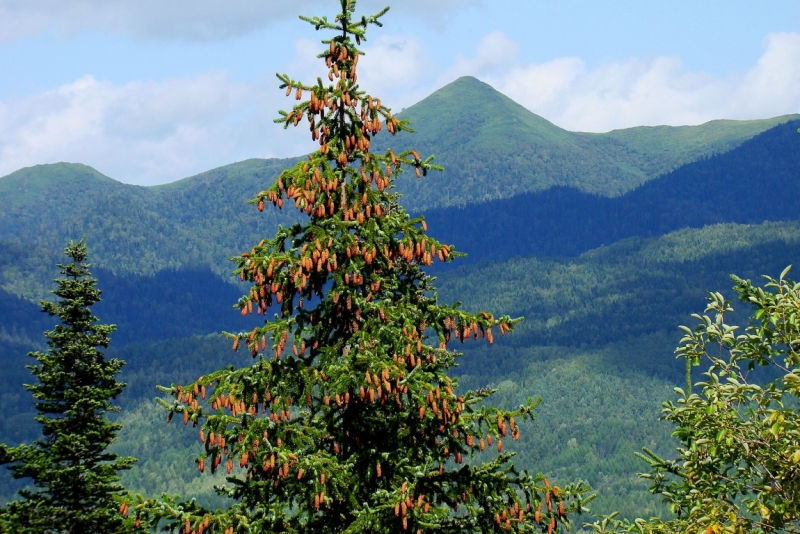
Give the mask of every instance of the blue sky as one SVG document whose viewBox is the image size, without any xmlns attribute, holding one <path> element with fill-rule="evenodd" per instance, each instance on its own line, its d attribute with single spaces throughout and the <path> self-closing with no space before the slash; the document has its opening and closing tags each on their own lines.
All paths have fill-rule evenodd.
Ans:
<svg viewBox="0 0 800 534">
<path fill-rule="evenodd" d="M 118 180 L 145 185 L 167 182 L 231 162 L 252 157 L 283 157 L 304 153 L 314 146 L 300 134 L 285 132 L 270 122 L 279 108 L 291 105 L 275 87 L 275 71 L 310 80 L 322 71 L 313 57 L 319 35 L 295 15 L 333 13 L 334 0 L 62 0 L 0 0 L 0 177 L 24 166 L 59 161 L 83 162 Z M 478 77 L 553 123 L 570 130 L 601 131 L 640 125 L 697 124 L 714 119 L 756 119 L 800 111 L 800 1 L 662 1 L 406 0 L 394 4 L 381 29 L 373 28 L 359 76 L 364 87 L 398 109 L 411 105 L 462 74 Z M 386 1 L 361 0 L 364 10 L 378 10 Z"/>
</svg>

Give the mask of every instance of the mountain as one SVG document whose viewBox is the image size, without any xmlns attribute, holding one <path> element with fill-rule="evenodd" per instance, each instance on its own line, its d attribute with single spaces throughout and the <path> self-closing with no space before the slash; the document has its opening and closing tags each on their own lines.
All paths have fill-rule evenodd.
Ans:
<svg viewBox="0 0 800 534">
<path fill-rule="evenodd" d="M 526 319 L 511 336 L 498 342 L 509 351 L 501 361 L 494 360 L 489 376 L 510 373 L 525 361 L 524 355 L 531 347 L 544 346 L 595 348 L 624 343 L 636 344 L 636 339 L 662 332 L 670 332 L 675 339 L 663 351 L 644 356 L 631 354 L 616 363 L 680 382 L 683 367 L 675 359 L 671 350 L 681 336 L 676 326 L 692 322 L 690 315 L 704 310 L 707 291 L 717 291 L 733 299 L 731 274 L 758 282 L 763 274 L 776 276 L 789 264 L 797 264 L 800 257 L 800 222 L 710 225 L 699 229 L 684 229 L 656 238 L 646 239 L 635 237 L 589 251 L 575 258 L 545 259 L 533 257 L 466 266 L 440 275 L 437 286 L 444 301 L 464 300 L 471 309 L 500 310 Z M 492 360 L 474 352 L 464 363 L 464 367 L 481 366 Z M 742 313 L 731 315 L 730 320 L 742 320 Z M 746 306 L 734 305 L 741 313 Z"/>
<path fill-rule="evenodd" d="M 414 148 L 422 155 L 436 154 L 436 162 L 446 167 L 443 173 L 430 173 L 423 181 L 405 177 L 398 182 L 399 190 L 407 195 L 406 207 L 417 212 L 451 206 L 465 206 L 563 186 L 590 194 L 612 197 L 621 195 L 654 178 L 693 161 L 730 150 L 761 132 L 800 116 L 789 115 L 761 121 L 714 121 L 698 126 L 670 127 L 641 127 L 600 134 L 569 132 L 534 114 L 484 83 L 470 77 L 462 77 L 398 115 L 410 121 L 415 134 L 400 133 L 395 139 L 376 138 L 376 151 L 389 142 L 393 149 Z"/>
<path fill-rule="evenodd" d="M 683 227 L 719 222 L 749 222 L 774 219 L 768 205 L 750 206 L 751 219 L 736 218 L 741 198 L 727 198 L 713 218 L 685 210 L 697 200 L 713 204 L 721 191 L 697 189 L 706 181 L 697 173 L 769 176 L 771 162 L 782 169 L 781 181 L 790 175 L 795 153 L 788 116 L 765 121 L 719 121 L 698 127 L 633 129 L 642 135 L 623 130 L 602 134 L 569 133 L 534 115 L 479 81 L 463 77 L 405 112 L 421 130 L 413 142 L 438 154 L 449 170 L 421 179 L 402 177 L 398 187 L 405 192 L 404 203 L 425 214 L 440 238 L 469 252 L 471 261 L 530 255 L 571 255 L 633 235 L 657 235 Z M 152 275 L 166 269 L 208 269 L 226 278 L 229 268 L 227 260 L 274 231 L 279 224 L 289 225 L 300 219 L 294 210 L 258 212 L 245 201 L 274 180 L 279 171 L 298 160 L 247 160 L 162 186 L 144 187 L 119 183 L 84 165 L 63 163 L 25 168 L 0 179 L 0 188 L 6 201 L 0 208 L 0 288 L 28 298 L 44 298 L 56 256 L 68 240 L 85 237 L 96 264 L 116 275 Z M 693 197 L 677 198 L 677 184 L 686 182 Z M 655 178 L 659 172 L 692 158 L 698 160 Z M 763 135 L 768 135 L 758 145 L 756 132 L 781 122 Z M 9 246 L 17 250 L 5 263 L 1 255 Z M 502 124 L 512 124 L 508 138 L 501 138 Z M 780 145 L 770 145 L 771 136 L 784 136 Z M 645 185 L 621 195 L 642 180 Z M 623 189 L 615 179 L 626 176 Z M 728 153 L 712 154 L 739 144 Z M 781 201 L 791 208 L 790 197 Z M 481 124 L 473 130 L 463 126 Z"/>
<path fill-rule="evenodd" d="M 715 121 L 701 126 L 636 128 L 599 134 L 568 132 L 533 114 L 479 81 L 464 77 L 403 112 L 419 133 L 399 136 L 393 146 L 411 143 L 423 153 L 433 153 L 448 169 L 421 180 L 403 175 L 398 182 L 405 206 L 425 215 L 432 235 L 469 253 L 469 257 L 434 271 L 443 301 L 462 300 L 466 308 L 505 312 L 526 318 L 512 337 L 499 337 L 493 347 L 464 346 L 466 354 L 456 372 L 465 387 L 497 387 L 499 403 L 510 407 L 533 395 L 545 398 L 534 424 L 525 429 L 516 464 L 562 480 L 585 478 L 601 491 L 595 509 L 642 515 L 665 513 L 635 474 L 645 468 L 631 454 L 645 446 L 669 455 L 672 445 L 669 425 L 656 423 L 662 401 L 673 396 L 672 387 L 682 382 L 682 367 L 672 352 L 680 337 L 677 324 L 691 324 L 690 313 L 703 311 L 706 290 L 729 292 L 731 272 L 749 278 L 778 273 L 800 255 L 798 115 L 760 121 Z M 198 475 L 192 459 L 199 446 L 190 429 L 165 428 L 161 411 L 153 407 L 154 385 L 184 381 L 229 364 L 245 366 L 251 357 L 233 353 L 219 330 L 246 331 L 255 319 L 241 319 L 231 307 L 247 286 L 231 279 L 228 257 L 248 249 L 278 226 L 301 220 L 294 210 L 259 212 L 245 202 L 272 181 L 282 169 L 298 160 L 250 160 L 240 162 L 161 186 L 143 187 L 122 184 L 84 165 L 63 163 L 26 168 L 0 179 L 0 398 L 0 443 L 30 440 L 36 433 L 31 400 L 21 384 L 30 380 L 25 353 L 44 346 L 43 332 L 53 324 L 33 301 L 48 297 L 66 241 L 86 237 L 104 299 L 94 310 L 103 322 L 117 324 L 108 355 L 127 360 L 123 378 L 129 385 L 121 398 L 123 430 L 116 450 L 142 458 L 125 483 L 148 493 L 179 492 L 219 506 L 210 487 L 224 481 Z M 0 477 L 0 500 L 15 487 Z M 745 317 L 746 309 L 737 302 L 733 319 Z"/>
<path fill-rule="evenodd" d="M 84 165 L 62 163 L 26 168 L 0 179 L 0 188 L 9 196 L 0 213 L 0 242 L 27 249 L 33 246 L 59 252 L 69 239 L 85 237 L 96 263 L 117 274 L 152 274 L 164 269 L 214 267 L 219 274 L 227 271 L 226 258 L 275 230 L 278 224 L 297 220 L 297 215 L 270 210 L 262 215 L 246 205 L 245 201 L 268 184 L 289 161 L 285 160 L 250 160 L 201 174 L 190 179 L 159 187 L 143 187 L 119 183 Z M 13 283 L 3 276 L 0 280 L 2 287 Z"/>
</svg>

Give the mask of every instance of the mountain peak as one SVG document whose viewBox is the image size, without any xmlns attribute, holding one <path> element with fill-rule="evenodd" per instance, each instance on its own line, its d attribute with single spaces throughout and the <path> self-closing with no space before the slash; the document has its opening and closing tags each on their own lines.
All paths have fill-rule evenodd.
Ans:
<svg viewBox="0 0 800 534">
<path fill-rule="evenodd" d="M 9 204 L 5 207 L 10 207 L 31 202 L 40 202 L 45 195 L 56 188 L 62 187 L 67 184 L 74 184 L 87 188 L 99 183 L 123 185 L 118 182 L 106 176 L 89 166 L 78 163 L 59 162 L 51 164 L 42 164 L 20 169 L 6 176 L 0 178 L 0 194 Z"/>
<path fill-rule="evenodd" d="M 29 167 L 22 168 L 6 176 L 0 178 L 0 188 L 7 187 L 9 183 L 26 182 L 30 185 L 41 184 L 48 184 L 67 179 L 84 179 L 116 182 L 114 180 L 104 175 L 95 169 L 87 165 L 79 163 L 59 162 L 50 164 L 40 164 Z"/>
<path fill-rule="evenodd" d="M 467 75 L 458 78 L 443 88 L 450 88 L 458 90 L 463 90 L 481 92 L 491 95 L 498 95 L 502 96 L 502 94 L 490 85 L 472 76 Z"/>
<path fill-rule="evenodd" d="M 405 110 L 402 114 L 403 118 L 410 120 L 412 128 L 415 123 L 425 122 L 426 127 L 418 139 L 424 136 L 440 137 L 450 126 L 464 124 L 472 131 L 461 131 L 466 137 L 500 136 L 504 138 L 522 136 L 527 139 L 546 143 L 557 142 L 570 142 L 571 134 L 532 112 L 495 89 L 490 85 L 470 76 L 463 76 L 436 91 L 418 103 Z"/>
</svg>

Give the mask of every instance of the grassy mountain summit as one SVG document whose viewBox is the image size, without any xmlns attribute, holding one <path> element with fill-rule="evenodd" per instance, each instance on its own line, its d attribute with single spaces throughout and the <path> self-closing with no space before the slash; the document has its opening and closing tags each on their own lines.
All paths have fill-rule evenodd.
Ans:
<svg viewBox="0 0 800 534">
<path fill-rule="evenodd" d="M 678 167 L 705 157 L 730 151 L 739 146 L 745 141 L 772 128 L 800 118 L 800 114 L 789 114 L 768 119 L 754 120 L 715 120 L 696 126 L 643 126 L 616 130 L 603 134 L 593 134 L 622 142 L 643 156 L 642 168 L 652 179 Z"/>
</svg>

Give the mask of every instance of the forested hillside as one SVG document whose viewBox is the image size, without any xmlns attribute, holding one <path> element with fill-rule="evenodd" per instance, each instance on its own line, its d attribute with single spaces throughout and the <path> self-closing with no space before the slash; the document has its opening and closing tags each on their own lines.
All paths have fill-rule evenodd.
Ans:
<svg viewBox="0 0 800 534">
<path fill-rule="evenodd" d="M 60 163 L 27 168 L 0 179 L 0 186 L 7 201 L 0 211 L 0 251 L 13 247 L 14 251 L 0 255 L 0 263 L 13 271 L 20 262 L 36 256 L 30 248 L 35 247 L 52 252 L 58 249 L 57 244 L 78 236 L 85 236 L 96 264 L 114 273 L 151 275 L 161 270 L 181 268 L 212 268 L 221 275 L 227 272 L 227 258 L 258 236 L 268 235 L 279 223 L 290 224 L 292 216 L 273 210 L 260 214 L 254 210 L 243 209 L 246 201 L 288 164 L 287 160 L 251 160 L 207 172 L 193 178 L 162 186 L 147 188 L 119 183 L 84 165 Z M 18 281 L 16 274 L 6 274 L 4 269 L 0 286 L 30 291 L 30 285 Z M 48 277 L 41 272 L 42 268 L 52 269 L 53 263 L 41 263 L 37 260 L 31 265 L 37 277 L 39 294 Z"/>
<path fill-rule="evenodd" d="M 500 401 L 512 407 L 531 395 L 544 397 L 537 421 L 518 445 L 520 464 L 545 471 L 562 480 L 584 477 L 602 492 L 596 506 L 607 511 L 618 508 L 629 514 L 659 511 L 658 503 L 648 495 L 645 484 L 636 480 L 636 472 L 644 468 L 631 454 L 643 446 L 669 452 L 669 428 L 656 422 L 661 401 L 672 396 L 672 387 L 683 382 L 683 367 L 672 354 L 680 336 L 677 324 L 690 324 L 689 314 L 703 309 L 706 289 L 730 291 L 729 273 L 755 278 L 761 273 L 776 273 L 800 255 L 800 224 L 792 222 L 755 225 L 721 225 L 683 230 L 658 238 L 634 238 L 586 253 L 574 259 L 515 259 L 484 266 L 470 265 L 440 274 L 437 284 L 444 299 L 462 300 L 467 309 L 504 310 L 527 317 L 512 337 L 500 338 L 490 349 L 463 345 L 466 354 L 457 372 L 469 387 L 500 386 Z M 128 361 L 122 377 L 130 384 L 122 398 L 124 431 L 119 451 L 142 458 L 142 463 L 127 476 L 135 487 L 149 491 L 186 492 L 197 474 L 190 456 L 180 453 L 183 447 L 194 447 L 193 432 L 187 429 L 182 442 L 164 427 L 163 414 L 153 406 L 154 385 L 184 382 L 206 369 L 249 360 L 249 356 L 232 353 L 228 340 L 203 334 L 222 329 L 245 330 L 248 322 L 231 312 L 238 288 L 212 276 L 223 285 L 196 283 L 193 288 L 212 288 L 193 297 L 178 293 L 176 279 L 187 275 L 176 272 L 157 283 L 174 286 L 172 291 L 150 290 L 155 281 L 146 277 L 106 278 L 105 300 L 97 311 L 102 320 L 120 325 L 110 354 Z M 8 345 L 4 366 L 2 403 L 17 416 L 2 423 L 4 440 L 31 439 L 33 409 L 19 382 L 27 377 L 21 356 L 24 345 Z M 204 496 L 214 502 L 211 482 L 203 481 Z M 215 314 L 220 318 L 216 329 L 204 319 Z M 23 313 L 35 318 L 35 306 L 28 304 Z M 165 328 L 179 328 L 179 334 L 163 333 Z M 115 305 L 125 293 L 128 305 Z M 172 326 L 161 325 L 167 317 Z"/>
<path fill-rule="evenodd" d="M 702 311 L 707 290 L 729 291 L 731 273 L 748 278 L 777 274 L 800 257 L 800 141 L 797 115 L 762 121 L 718 121 L 695 127 L 636 128 L 600 134 L 567 132 L 536 116 L 477 80 L 464 77 L 402 113 L 419 133 L 400 136 L 448 168 L 420 180 L 406 175 L 400 181 L 404 205 L 425 216 L 432 235 L 470 255 L 436 271 L 441 299 L 463 301 L 465 308 L 498 311 L 525 318 L 515 333 L 484 349 L 464 344 L 466 355 L 457 371 L 465 387 L 499 387 L 499 402 L 516 407 L 529 396 L 543 396 L 537 421 L 523 433 L 517 465 L 564 480 L 585 478 L 601 493 L 594 507 L 605 513 L 617 509 L 630 516 L 664 512 L 635 473 L 646 468 L 631 455 L 645 445 L 665 455 L 671 450 L 670 427 L 656 422 L 661 404 L 683 380 L 683 365 L 673 358 L 681 324 L 692 324 L 689 314 Z M 223 480 L 199 477 L 187 448 L 199 448 L 193 431 L 179 436 L 165 429 L 162 412 L 154 407 L 155 385 L 186 381 L 209 369 L 243 363 L 218 332 L 250 330 L 255 319 L 242 319 L 232 306 L 246 288 L 231 276 L 228 258 L 297 219 L 270 206 L 262 213 L 245 203 L 294 160 L 247 160 L 162 186 L 148 188 L 121 184 L 84 165 L 60 163 L 23 169 L 0 180 L 0 407 L 8 416 L 0 420 L 0 442 L 16 443 L 34 438 L 33 404 L 21 384 L 30 380 L 25 353 L 44 344 L 43 333 L 54 321 L 40 312 L 35 300 L 47 297 L 65 242 L 85 236 L 104 297 L 94 310 L 103 322 L 118 325 L 108 354 L 127 360 L 122 378 L 130 384 L 120 400 L 122 429 L 116 451 L 141 458 L 125 480 L 131 487 L 152 494 L 167 490 L 215 503 L 211 486 Z M 5 479 L 0 482 L 0 498 L 9 498 L 15 486 Z"/>
</svg>

